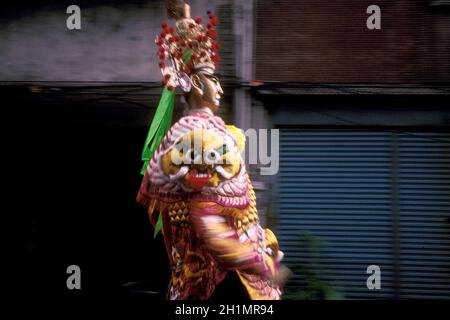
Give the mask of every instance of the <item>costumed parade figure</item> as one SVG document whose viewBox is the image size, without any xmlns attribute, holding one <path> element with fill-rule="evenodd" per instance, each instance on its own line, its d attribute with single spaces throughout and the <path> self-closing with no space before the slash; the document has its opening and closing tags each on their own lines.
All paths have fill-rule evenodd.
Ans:
<svg viewBox="0 0 450 320">
<path fill-rule="evenodd" d="M 144 167 L 142 173 L 144 177 L 136 200 L 146 207 L 156 234 L 162 230 L 171 268 L 171 277 L 167 298 L 174 300 L 198 299 L 202 300 L 210 298 L 216 288 L 228 274 L 234 273 L 250 299 L 272 299 L 277 300 L 281 298 L 282 266 L 280 262 L 283 256 L 275 236 L 270 230 L 261 227 L 256 206 L 255 194 L 241 153 L 245 145 L 245 137 L 240 130 L 232 126 L 226 126 L 222 119 L 214 114 L 218 109 L 223 92 L 218 79 L 214 74 L 219 60 L 216 27 L 219 21 L 213 13 L 208 12 L 208 23 L 203 27 L 201 18 L 191 19 L 189 5 L 182 1 L 167 1 L 168 16 L 177 20 L 173 28 L 163 21 L 161 33 L 156 39 L 165 88 L 150 128 L 143 152 Z M 189 105 L 188 113 L 171 127 L 172 114 L 176 87 L 180 87 Z"/>
</svg>

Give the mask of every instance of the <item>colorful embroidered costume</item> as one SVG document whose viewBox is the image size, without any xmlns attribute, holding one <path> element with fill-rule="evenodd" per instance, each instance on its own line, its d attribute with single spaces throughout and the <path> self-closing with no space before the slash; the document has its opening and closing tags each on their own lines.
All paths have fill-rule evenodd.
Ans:
<svg viewBox="0 0 450 320">
<path fill-rule="evenodd" d="M 160 48 L 161 67 L 164 77 L 165 90 L 150 130 L 143 155 L 144 164 L 144 177 L 136 200 L 148 208 L 151 224 L 157 228 L 161 225 L 172 272 L 168 295 L 169 299 L 208 299 L 228 272 L 236 272 L 251 299 L 281 299 L 281 289 L 277 278 L 283 256 L 275 236 L 271 231 L 260 226 L 254 191 L 241 154 L 246 138 L 236 127 L 226 126 L 220 117 L 215 116 L 212 110 L 217 106 L 222 91 L 217 79 L 213 75 L 218 56 L 214 27 L 217 23 L 217 18 L 209 12 L 210 21 L 205 29 L 200 23 L 201 19 L 191 20 L 186 3 L 182 1 L 171 1 L 168 7 L 172 17 L 177 19 L 176 29 L 162 23 L 163 31 L 156 41 Z M 173 104 L 174 89 L 177 85 L 187 94 L 191 110 L 169 129 Z M 165 66 L 168 59 L 173 63 L 171 67 Z"/>
</svg>

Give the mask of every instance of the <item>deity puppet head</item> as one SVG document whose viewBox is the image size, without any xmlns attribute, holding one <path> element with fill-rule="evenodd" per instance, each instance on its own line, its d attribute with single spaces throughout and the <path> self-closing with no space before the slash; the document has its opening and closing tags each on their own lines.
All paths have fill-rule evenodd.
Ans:
<svg viewBox="0 0 450 320">
<path fill-rule="evenodd" d="M 218 24 L 218 20 L 213 13 L 208 12 L 209 22 L 204 26 L 200 23 L 204 20 L 200 17 L 191 19 L 190 7 L 184 0 L 167 0 L 166 5 L 169 17 L 177 20 L 174 27 L 163 21 L 161 25 L 163 31 L 154 39 L 159 48 L 157 53 L 160 59 L 159 66 L 163 75 L 162 84 L 172 91 L 178 86 L 184 93 L 191 108 L 209 107 L 213 112 L 218 110 L 223 91 L 218 78 L 215 73 L 220 57 L 218 51 L 221 45 L 216 41 L 217 33 L 215 28 Z"/>
</svg>

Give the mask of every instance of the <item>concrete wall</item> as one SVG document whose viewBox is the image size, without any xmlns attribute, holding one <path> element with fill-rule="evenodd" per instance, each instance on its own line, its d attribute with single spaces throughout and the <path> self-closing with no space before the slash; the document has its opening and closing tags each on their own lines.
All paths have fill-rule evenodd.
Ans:
<svg viewBox="0 0 450 320">
<path fill-rule="evenodd" d="M 126 82 L 159 81 L 161 77 L 157 65 L 156 48 L 153 40 L 160 30 L 160 24 L 166 15 L 164 1 L 159 1 L 109 2 L 101 1 L 79 2 L 82 17 L 81 30 L 68 30 L 66 26 L 66 10 L 68 6 L 77 2 L 59 2 L 55 6 L 51 1 L 46 5 L 28 9 L 22 15 L 23 7 L 3 12 L 3 17 L 0 21 L 0 81 L 113 81 Z M 206 10 L 217 11 L 219 6 L 231 1 L 191 0 L 192 15 L 206 17 Z"/>
</svg>

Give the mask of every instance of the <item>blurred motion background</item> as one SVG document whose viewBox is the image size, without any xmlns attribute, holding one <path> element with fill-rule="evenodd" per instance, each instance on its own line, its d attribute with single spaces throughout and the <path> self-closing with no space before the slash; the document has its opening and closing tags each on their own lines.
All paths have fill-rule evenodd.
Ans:
<svg viewBox="0 0 450 320">
<path fill-rule="evenodd" d="M 208 9 L 218 14 L 222 61 L 219 71 L 225 94 L 220 114 L 226 122 L 244 128 L 280 129 L 280 170 L 277 176 L 262 176 L 258 165 L 249 166 L 256 190 L 261 221 L 276 231 L 286 262 L 296 273 L 287 286 L 287 299 L 359 299 L 450 298 L 450 0 L 355 1 L 263 0 L 191 0 L 193 16 L 205 16 Z M 15 216 L 24 217 L 20 271 L 23 275 L 21 288 L 30 295 L 70 295 L 143 294 L 163 300 L 170 276 L 162 237 L 154 238 L 145 210 L 133 202 L 140 184 L 141 150 L 162 89 L 154 40 L 166 15 L 164 1 L 123 1 L 103 0 L 70 2 L 45 0 L 2 4 L 0 19 L 0 84 L 9 158 L 18 169 L 12 172 L 9 190 Z M 72 292 L 66 289 L 66 268 L 75 263 L 82 269 L 82 291 Z M 81 30 L 66 29 L 66 8 L 74 3 L 81 8 Z M 367 7 L 375 4 L 381 8 L 381 31 L 366 28 Z M 381 290 L 368 290 L 366 268 L 373 264 L 381 267 Z M 177 101 L 175 117 L 183 114 L 182 101 Z"/>
</svg>

